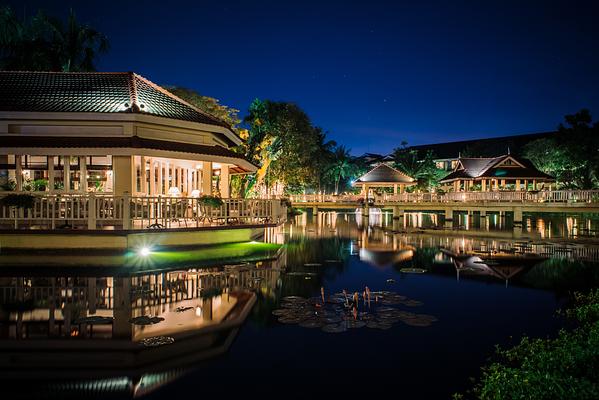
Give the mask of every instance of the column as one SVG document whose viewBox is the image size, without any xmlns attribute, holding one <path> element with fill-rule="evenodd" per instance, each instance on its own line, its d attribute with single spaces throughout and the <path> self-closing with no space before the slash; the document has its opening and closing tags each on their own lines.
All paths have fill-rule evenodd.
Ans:
<svg viewBox="0 0 599 400">
<path fill-rule="evenodd" d="M 449 209 L 445 209 L 445 228 L 453 228 L 453 209 L 447 208 Z"/>
<path fill-rule="evenodd" d="M 534 180 L 533 181 L 533 190 L 537 190 L 537 183 L 536 179 Z"/>
<path fill-rule="evenodd" d="M 170 181 L 170 164 L 167 160 L 164 164 L 164 193 L 168 195 L 168 191 L 171 186 Z"/>
<path fill-rule="evenodd" d="M 22 156 L 21 155 L 15 155 L 15 175 L 16 187 L 16 191 L 22 191 L 23 183 L 22 161 L 21 163 Z"/>
<path fill-rule="evenodd" d="M 203 164 L 202 173 L 202 194 L 205 195 L 211 195 L 212 193 L 212 162 L 205 161 L 201 164 Z"/>
<path fill-rule="evenodd" d="M 135 178 L 136 180 L 133 158 L 132 156 L 113 156 L 113 164 L 114 186 L 114 194 L 117 196 L 121 196 L 126 192 L 131 194 L 135 185 Z"/>
<path fill-rule="evenodd" d="M 141 179 L 140 186 L 140 192 L 143 194 L 147 194 L 147 178 L 146 161 L 146 157 L 141 155 L 140 160 L 140 168 L 141 166 L 140 175 L 140 181 Z"/>
<path fill-rule="evenodd" d="M 516 179 L 515 188 L 516 191 L 520 191 L 521 189 L 520 184 L 520 180 L 518 179 Z"/>
<path fill-rule="evenodd" d="M 220 189 L 221 197 L 224 198 L 228 198 L 230 197 L 229 170 L 229 166 L 224 164 L 221 166 L 220 183 Z"/>
<path fill-rule="evenodd" d="M 398 194 L 398 184 L 394 184 L 393 187 L 393 194 L 396 195 Z"/>
<path fill-rule="evenodd" d="M 368 194 L 369 188 L 367 184 L 364 184 L 363 187 L 364 199 L 366 203 L 368 200 Z"/>
<path fill-rule="evenodd" d="M 516 238 L 520 238 L 522 233 L 523 217 L 522 208 L 520 207 L 514 207 L 513 212 L 514 217 L 513 218 L 513 237 Z"/>
<path fill-rule="evenodd" d="M 156 177 L 156 166 L 154 160 L 151 158 L 149 158 L 149 163 L 150 167 L 149 174 L 149 181 L 150 179 L 149 186 L 149 192 L 150 196 L 155 196 L 156 194 L 156 181 L 155 183 Z"/>
<path fill-rule="evenodd" d="M 486 179 L 482 179 L 481 182 L 481 191 L 485 192 L 487 188 L 486 187 Z"/>
<path fill-rule="evenodd" d="M 504 188 L 505 188 L 506 181 L 504 180 L 506 179 L 502 179 L 501 182 L 501 187 Z"/>
<path fill-rule="evenodd" d="M 63 177 L 64 189 L 66 192 L 70 192 L 70 161 L 71 157 L 70 155 L 66 155 L 64 156 L 63 157 Z"/>
<path fill-rule="evenodd" d="M 79 191 L 86 193 L 87 191 L 87 163 L 86 156 L 80 156 L 79 159 L 79 168 L 80 166 L 79 175 L 80 175 L 79 180 Z"/>
<path fill-rule="evenodd" d="M 163 165 L 162 161 L 159 161 L 158 164 L 158 170 L 157 189 L 157 193 L 158 195 L 162 195 L 163 193 Z"/>
<path fill-rule="evenodd" d="M 524 180 L 524 190 L 527 191 L 528 191 L 528 180 Z"/>
<path fill-rule="evenodd" d="M 51 193 L 52 192 L 54 191 L 55 179 L 55 173 L 54 156 L 48 156 L 47 158 L 48 174 L 48 189 Z"/>
</svg>

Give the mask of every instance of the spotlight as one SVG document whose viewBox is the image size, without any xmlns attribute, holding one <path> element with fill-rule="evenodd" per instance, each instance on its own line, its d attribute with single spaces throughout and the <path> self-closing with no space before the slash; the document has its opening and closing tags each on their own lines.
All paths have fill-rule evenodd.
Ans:
<svg viewBox="0 0 599 400">
<path fill-rule="evenodd" d="M 144 257 L 145 257 L 151 254 L 151 249 L 147 247 L 143 247 L 139 250 L 139 254 Z"/>
</svg>

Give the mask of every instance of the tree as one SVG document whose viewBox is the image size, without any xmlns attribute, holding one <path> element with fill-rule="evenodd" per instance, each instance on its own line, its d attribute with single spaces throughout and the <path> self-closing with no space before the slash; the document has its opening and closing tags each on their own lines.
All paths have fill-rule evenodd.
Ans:
<svg viewBox="0 0 599 400">
<path fill-rule="evenodd" d="M 21 22 L 9 7 L 3 7 L 0 11 L 0 65 L 1 69 L 16 70 L 69 71 L 96 71 L 94 63 L 98 55 L 107 51 L 109 46 L 107 38 L 97 30 L 87 25 L 79 23 L 72 9 L 65 23 L 56 18 L 47 16 L 41 10 L 34 16 Z"/>
<path fill-rule="evenodd" d="M 353 158 L 350 154 L 349 149 L 342 145 L 338 145 L 333 152 L 333 157 L 329 166 L 328 171 L 334 182 L 334 193 L 339 194 L 339 187 L 341 180 L 352 176 L 356 172 L 356 167 Z"/>
<path fill-rule="evenodd" d="M 568 188 L 589 189 L 597 187 L 599 178 L 599 123 L 593 124 L 589 110 L 584 109 L 575 114 L 565 116 L 566 125 L 560 124 L 557 135 L 553 138 L 541 139 L 532 142 L 524 147 L 524 156 L 532 161 L 538 169 L 555 177 L 559 184 Z"/>
<path fill-rule="evenodd" d="M 406 143 L 402 141 L 402 146 L 394 150 L 394 155 L 395 167 L 407 175 L 417 180 L 419 189 L 430 190 L 439 185 L 439 181 L 447 173 L 437 168 L 434 161 L 435 157 L 432 151 L 428 151 L 423 154 L 416 150 L 408 148 Z"/>
<path fill-rule="evenodd" d="M 238 116 L 239 110 L 220 104 L 218 99 L 202 95 L 194 90 L 182 87 L 174 86 L 164 86 L 170 92 L 205 112 L 222 120 L 235 129 L 241 121 Z"/>
</svg>

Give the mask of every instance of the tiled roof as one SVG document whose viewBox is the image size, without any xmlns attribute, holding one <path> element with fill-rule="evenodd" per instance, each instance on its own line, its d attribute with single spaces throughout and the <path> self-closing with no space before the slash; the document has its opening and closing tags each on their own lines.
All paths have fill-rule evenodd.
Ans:
<svg viewBox="0 0 599 400">
<path fill-rule="evenodd" d="M 20 148 L 24 147 L 47 148 L 129 148 L 158 150 L 217 156 L 236 159 L 245 162 L 248 167 L 252 164 L 245 160 L 243 156 L 221 146 L 216 146 L 184 143 L 143 138 L 135 136 L 131 137 L 95 137 L 91 141 L 89 137 L 60 137 L 38 136 L 6 136 L 0 135 L 0 147 L 5 148 Z"/>
<path fill-rule="evenodd" d="M 80 73 L 58 72 L 0 71 L 0 111 L 65 112 L 135 113 L 221 126 L 230 130 L 229 124 L 195 107 L 141 76 L 132 72 L 86 72 Z"/>
<path fill-rule="evenodd" d="M 399 183 L 411 183 L 415 181 L 412 178 L 401 172 L 385 164 L 380 164 L 374 168 L 363 176 L 356 180 L 356 183 L 392 183 L 390 184 Z"/>
<path fill-rule="evenodd" d="M 457 179 L 492 178 L 503 179 L 508 178 L 512 179 L 517 178 L 531 178 L 553 180 L 553 177 L 540 171 L 528 160 L 515 157 L 511 155 L 504 155 L 500 157 L 488 158 L 460 158 L 459 160 L 464 169 L 457 169 L 445 177 L 441 182 L 448 182 Z M 502 167 L 500 164 L 509 156 L 523 166 L 518 166 Z"/>
</svg>

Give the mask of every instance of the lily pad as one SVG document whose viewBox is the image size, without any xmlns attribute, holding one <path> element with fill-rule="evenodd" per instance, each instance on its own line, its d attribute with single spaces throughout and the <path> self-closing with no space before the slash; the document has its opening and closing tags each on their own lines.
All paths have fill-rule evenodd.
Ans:
<svg viewBox="0 0 599 400">
<path fill-rule="evenodd" d="M 175 341 L 176 340 L 172 337 L 164 336 L 154 336 L 156 337 L 152 337 L 143 339 L 141 343 L 146 347 L 157 347 L 174 343 Z"/>
<path fill-rule="evenodd" d="M 322 327 L 322 331 L 329 333 L 341 333 L 346 331 L 347 329 L 344 324 L 327 324 Z"/>
<path fill-rule="evenodd" d="M 426 272 L 426 270 L 425 269 L 417 268 L 402 268 L 401 267 L 400 272 L 405 273 L 412 273 L 421 274 Z"/>
<path fill-rule="evenodd" d="M 138 316 L 140 317 L 135 317 L 130 319 L 129 322 L 136 325 L 150 325 L 158 323 L 164 320 L 164 318 L 155 316 L 154 317 L 146 316 Z"/>
<path fill-rule="evenodd" d="M 190 306 L 184 307 L 185 306 L 180 306 L 175 309 L 175 312 L 179 313 L 191 310 L 195 307 Z"/>
</svg>

